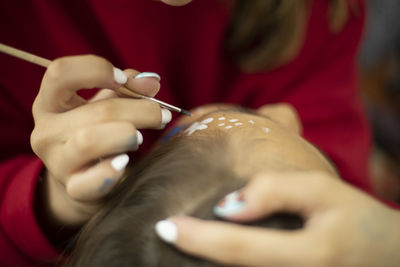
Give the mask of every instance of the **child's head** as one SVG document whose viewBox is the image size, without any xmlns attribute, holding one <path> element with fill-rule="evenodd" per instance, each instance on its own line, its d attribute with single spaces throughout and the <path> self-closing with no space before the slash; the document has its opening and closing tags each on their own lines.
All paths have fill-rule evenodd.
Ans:
<svg viewBox="0 0 400 267">
<path fill-rule="evenodd" d="M 104 207 L 87 225 L 83 231 L 71 261 L 72 266 L 217 266 L 183 254 L 159 240 L 154 231 L 155 223 L 172 215 L 189 215 L 205 219 L 216 219 L 212 211 L 215 204 L 226 194 L 240 188 L 256 173 L 271 170 L 281 171 L 290 170 L 318 170 L 334 172 L 333 168 L 317 150 L 291 130 L 268 118 L 254 114 L 231 108 L 218 109 L 194 119 L 186 128 L 165 143 L 160 145 L 145 158 L 134 166 L 128 173 L 127 177 L 112 193 L 107 200 Z M 270 217 L 257 225 L 291 229 L 301 227 L 299 217 Z"/>
</svg>

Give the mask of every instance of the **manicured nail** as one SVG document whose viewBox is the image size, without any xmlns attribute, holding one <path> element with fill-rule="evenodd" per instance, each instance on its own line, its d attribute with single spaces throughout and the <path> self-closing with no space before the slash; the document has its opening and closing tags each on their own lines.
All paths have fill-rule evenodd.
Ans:
<svg viewBox="0 0 400 267">
<path fill-rule="evenodd" d="M 113 68 L 114 80 L 119 84 L 125 84 L 127 82 L 127 78 L 126 74 L 120 69 L 115 67 Z"/>
<path fill-rule="evenodd" d="M 139 130 L 136 131 L 137 140 L 137 144 L 140 145 L 143 143 L 143 136 Z"/>
<path fill-rule="evenodd" d="M 162 114 L 161 118 L 162 116 L 161 123 L 163 125 L 165 125 L 170 122 L 172 118 L 172 114 L 169 110 L 162 108 L 161 111 L 161 116 Z"/>
<path fill-rule="evenodd" d="M 135 76 L 135 79 L 146 78 L 154 78 L 158 80 L 159 82 L 161 79 L 161 78 L 157 73 L 149 72 L 143 72 Z"/>
<path fill-rule="evenodd" d="M 234 191 L 226 196 L 214 207 L 213 211 L 216 216 L 223 217 L 228 217 L 232 215 L 236 214 L 243 210 L 246 206 L 243 197 L 239 191 Z"/>
<path fill-rule="evenodd" d="M 129 156 L 126 154 L 122 154 L 113 158 L 111 162 L 111 166 L 112 166 L 114 170 L 119 171 L 123 170 L 127 165 L 129 161 Z"/>
<path fill-rule="evenodd" d="M 178 234 L 178 230 L 175 224 L 172 222 L 168 220 L 161 220 L 163 221 L 158 221 L 155 226 L 155 230 L 158 236 L 164 241 L 168 243 L 173 244 L 177 241 Z"/>
</svg>

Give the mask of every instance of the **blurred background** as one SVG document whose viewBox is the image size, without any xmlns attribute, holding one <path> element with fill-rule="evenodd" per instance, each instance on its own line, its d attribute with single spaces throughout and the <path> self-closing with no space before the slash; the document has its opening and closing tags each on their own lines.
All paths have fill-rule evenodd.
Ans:
<svg viewBox="0 0 400 267">
<path fill-rule="evenodd" d="M 367 22 L 365 35 L 360 56 L 360 61 L 362 72 L 362 90 L 371 123 L 374 136 L 374 147 L 370 163 L 370 168 L 373 185 L 376 191 L 381 197 L 400 203 L 400 0 L 368 0 L 369 4 Z"/>
</svg>

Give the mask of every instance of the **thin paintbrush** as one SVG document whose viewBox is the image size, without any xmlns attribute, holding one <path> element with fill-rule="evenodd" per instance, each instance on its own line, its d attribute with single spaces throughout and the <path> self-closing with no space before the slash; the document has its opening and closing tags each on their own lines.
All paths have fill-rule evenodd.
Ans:
<svg viewBox="0 0 400 267">
<path fill-rule="evenodd" d="M 47 59 L 40 57 L 18 49 L 0 43 L 0 52 L 19 58 L 24 60 L 41 66 L 47 68 L 51 61 Z M 193 115 L 189 111 L 182 109 L 164 102 L 155 98 L 142 95 L 133 92 L 124 87 L 119 87 L 116 91 L 125 95 L 138 98 L 137 97 L 149 100 L 157 103 L 161 106 L 167 109 L 181 113 L 188 116 Z"/>
</svg>

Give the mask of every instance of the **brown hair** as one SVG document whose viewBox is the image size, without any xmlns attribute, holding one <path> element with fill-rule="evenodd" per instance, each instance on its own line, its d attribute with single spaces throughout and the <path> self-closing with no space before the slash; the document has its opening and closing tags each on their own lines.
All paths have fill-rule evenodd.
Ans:
<svg viewBox="0 0 400 267">
<path fill-rule="evenodd" d="M 311 2 L 310 0 L 237 0 L 233 2 L 233 16 L 228 30 L 224 47 L 229 57 L 239 65 L 244 71 L 259 71 L 276 67 L 286 63 L 295 57 L 300 50 L 305 36 L 306 24 Z M 341 31 L 347 21 L 349 14 L 349 7 L 356 11 L 356 5 L 354 0 L 330 0 L 330 4 L 327 16 L 331 32 L 336 33 Z"/>
<path fill-rule="evenodd" d="M 203 136 L 188 136 L 174 139 L 156 149 L 131 169 L 127 178 L 110 195 L 101 211 L 93 217 L 89 223 L 83 228 L 75 249 L 66 266 L 137 266 L 144 267 L 167 266 L 210 267 L 218 265 L 183 254 L 172 247 L 159 240 L 155 234 L 154 229 L 155 223 L 172 215 L 184 214 L 206 219 L 217 219 L 212 212 L 213 206 L 225 195 L 243 186 L 245 182 L 244 177 L 240 177 L 233 171 L 231 166 L 235 163 L 234 153 L 230 153 L 225 134 L 216 132 L 215 137 Z M 288 229 L 296 229 L 302 226 L 302 222 L 298 217 L 291 215 L 278 214 L 255 224 L 263 226 Z"/>
</svg>

